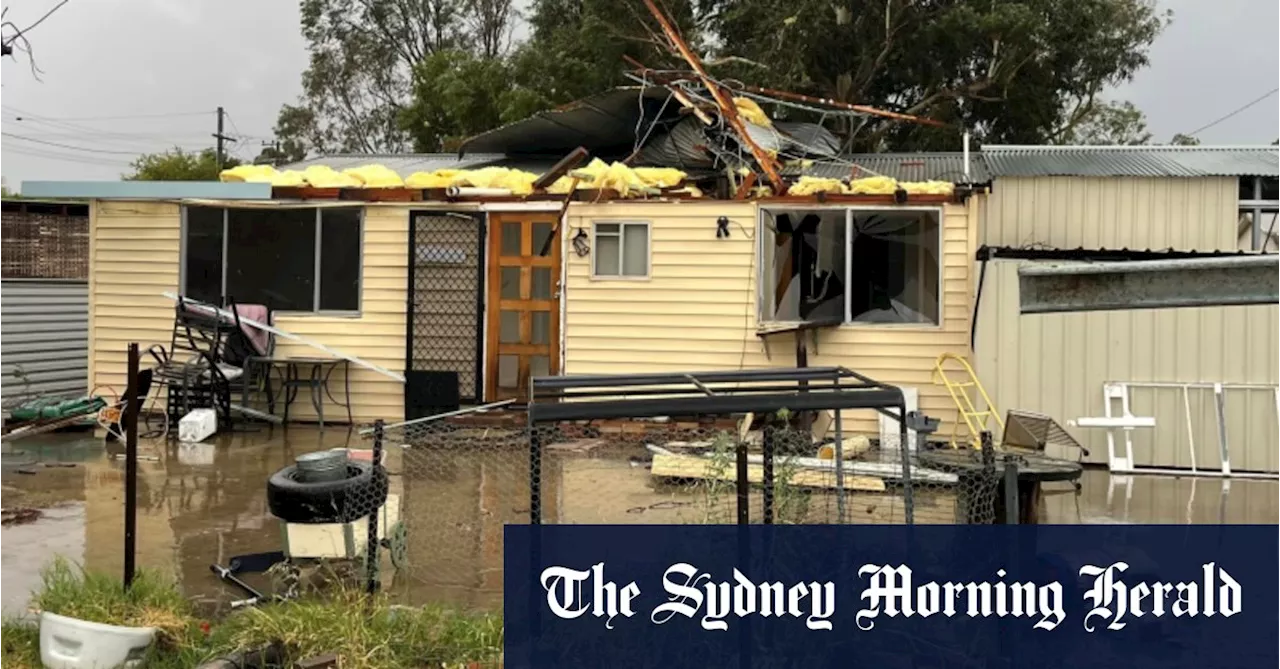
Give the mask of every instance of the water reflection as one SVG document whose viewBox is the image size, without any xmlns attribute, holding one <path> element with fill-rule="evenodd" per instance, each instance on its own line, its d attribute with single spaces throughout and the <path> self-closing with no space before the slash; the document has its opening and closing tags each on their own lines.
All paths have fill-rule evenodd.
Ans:
<svg viewBox="0 0 1280 669">
<path fill-rule="evenodd" d="M 242 594 L 224 587 L 209 571 L 209 563 L 226 564 L 233 555 L 282 550 L 282 526 L 266 509 L 266 479 L 301 453 L 336 447 L 368 448 L 368 442 L 344 430 L 295 428 L 220 436 L 208 444 L 183 445 L 143 441 L 139 466 L 138 565 L 171 571 L 195 600 L 217 608 Z M 445 601 L 472 608 L 501 607 L 503 524 L 529 522 L 528 454 L 512 440 L 502 448 L 413 449 L 389 448 L 387 462 L 404 521 L 408 564 L 397 572 L 384 554 L 385 582 L 404 600 L 415 603 Z M 7 445 L 1 458 L 5 506 L 36 506 L 48 511 L 34 523 L 3 528 L 4 611 L 15 614 L 38 577 L 38 567 L 54 554 L 63 554 L 96 569 L 118 574 L 122 568 L 124 463 L 114 447 L 110 453 L 99 438 L 83 435 L 41 435 Z M 1053 523 L 1275 523 L 1280 520 L 1276 481 L 1202 479 L 1146 476 L 1112 477 L 1104 470 L 1086 470 L 1079 497 L 1064 484 L 1050 484 L 1045 500 L 1045 521 Z M 545 522 L 608 523 L 666 523 L 705 522 L 701 508 L 670 503 L 672 492 L 652 486 L 648 470 L 624 459 L 556 456 L 544 459 L 543 508 Z M 249 582 L 266 587 L 264 577 L 248 577 Z"/>
</svg>

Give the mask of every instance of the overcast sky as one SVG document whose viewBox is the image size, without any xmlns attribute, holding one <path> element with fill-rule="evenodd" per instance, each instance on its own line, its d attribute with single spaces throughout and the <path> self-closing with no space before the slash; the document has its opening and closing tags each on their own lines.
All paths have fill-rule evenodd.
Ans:
<svg viewBox="0 0 1280 669">
<path fill-rule="evenodd" d="M 30 34 L 41 76 L 34 78 L 24 57 L 4 59 L 0 76 L 2 174 L 8 187 L 17 190 L 22 180 L 115 179 L 138 152 L 209 146 L 219 104 L 230 114 L 226 132 L 241 138 L 233 153 L 251 159 L 269 137 L 279 107 L 297 99 L 307 58 L 298 23 L 298 2 L 289 0 L 72 0 Z M 1278 87 L 1280 76 L 1277 37 L 1280 15 L 1278 0 L 1159 0 L 1175 12 L 1174 22 L 1151 48 L 1151 66 L 1111 96 L 1132 101 L 1145 112 L 1157 142 L 1204 126 Z M 1269 143 L 1280 136 L 1280 94 L 1264 100 L 1199 134 L 1205 144 Z M 58 0 L 13 0 L 7 19 L 21 26 L 39 17 Z"/>
</svg>

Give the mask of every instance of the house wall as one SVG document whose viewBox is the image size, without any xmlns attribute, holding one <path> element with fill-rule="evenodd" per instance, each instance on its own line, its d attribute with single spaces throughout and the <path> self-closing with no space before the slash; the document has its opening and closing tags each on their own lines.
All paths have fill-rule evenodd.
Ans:
<svg viewBox="0 0 1280 669">
<path fill-rule="evenodd" d="M 1081 417 L 1104 415 L 1103 384 L 1110 381 L 1277 384 L 1280 365 L 1280 306 L 1272 305 L 1022 315 L 1019 311 L 1018 261 L 994 261 L 989 264 L 978 315 L 975 367 L 998 410 L 1020 409 L 1050 415 L 1061 423 Z M 1228 437 L 1233 470 L 1277 471 L 1280 437 L 1277 433 L 1277 395 L 1268 390 L 1228 390 L 1226 396 Z M 1141 466 L 1191 467 L 1183 396 L 1179 389 L 1132 390 L 1133 414 L 1156 417 L 1156 429 L 1133 432 L 1135 463 Z M 1212 391 L 1192 390 L 1188 398 L 1192 415 L 1195 462 L 1201 468 L 1217 469 L 1220 462 Z M 1067 428 L 1090 451 L 1089 462 L 1106 462 L 1106 430 Z"/>
<path fill-rule="evenodd" d="M 579 257 L 566 246 L 564 369 L 568 374 L 661 372 L 795 366 L 792 334 L 770 335 L 770 358 L 757 334 L 756 235 L 758 228 L 755 202 L 701 202 L 574 205 L 569 208 L 566 245 L 580 227 L 590 232 L 592 221 L 626 220 L 651 222 L 651 277 L 645 280 L 591 278 L 591 257 Z M 819 331 L 816 349 L 811 345 L 809 365 L 844 365 L 880 381 L 919 388 L 921 410 L 942 419 L 947 431 L 957 412 L 943 388 L 930 382 L 935 359 L 942 353 L 969 354 L 971 264 L 976 201 L 970 207 L 947 205 L 943 219 L 943 324 L 929 327 L 848 325 Z M 875 412 L 847 412 L 846 426 L 864 433 L 879 433 Z M 716 219 L 722 215 L 731 219 L 729 239 L 715 239 Z"/>
<path fill-rule="evenodd" d="M 996 177 L 985 207 L 979 229 L 981 244 L 1013 247 L 1036 245 L 1067 249 L 1079 248 L 1213 250 L 1236 250 L 1238 180 L 1234 177 L 1193 178 L 1096 178 L 1060 177 L 1016 178 Z"/>
<path fill-rule="evenodd" d="M 174 201 L 94 201 L 91 211 L 89 305 L 90 335 L 90 386 L 107 384 L 121 392 L 125 386 L 128 343 L 137 341 L 144 350 L 152 344 L 170 345 L 175 304 L 161 293 L 178 291 L 181 236 L 181 206 Z M 397 372 L 404 370 L 406 319 L 408 206 L 367 206 L 364 221 L 362 284 L 362 313 L 360 317 L 280 316 L 275 320 L 278 327 Z M 380 418 L 396 420 L 403 416 L 403 384 L 383 375 L 351 365 L 351 399 L 355 421 L 365 422 Z M 276 354 L 284 357 L 325 355 L 303 344 L 277 338 Z M 315 414 L 304 391 L 291 406 L 291 418 L 308 419 Z M 326 420 L 345 420 L 345 411 L 325 400 Z M 331 381 L 335 396 L 341 398 L 341 377 L 337 373 Z"/>
</svg>

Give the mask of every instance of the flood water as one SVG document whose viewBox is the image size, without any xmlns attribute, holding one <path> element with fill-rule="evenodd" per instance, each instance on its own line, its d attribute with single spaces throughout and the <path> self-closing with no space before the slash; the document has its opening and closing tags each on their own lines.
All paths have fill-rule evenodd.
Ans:
<svg viewBox="0 0 1280 669">
<path fill-rule="evenodd" d="M 233 556 L 284 549 L 283 525 L 268 513 L 265 494 L 267 477 L 303 453 L 336 447 L 369 448 L 369 442 L 343 428 L 300 425 L 218 437 L 205 444 L 183 445 L 144 441 L 140 444 L 137 564 L 172 573 L 196 602 L 216 611 L 245 594 L 220 582 L 209 570 L 212 563 L 226 565 Z M 398 570 L 384 553 L 384 580 L 395 595 L 411 603 L 444 601 L 472 608 L 498 609 L 502 602 L 502 525 L 529 522 L 528 452 L 513 443 L 479 452 L 389 448 L 387 463 L 405 532 L 406 559 Z M 59 554 L 93 569 L 120 574 L 123 568 L 124 478 L 122 458 L 109 454 L 102 439 L 89 433 L 40 435 L 5 444 L 1 458 L 4 508 L 35 507 L 43 511 L 35 521 L 5 526 L 1 532 L 3 614 L 21 614 L 43 564 Z M 1078 496 L 1069 484 L 1046 484 L 1045 523 L 1280 523 L 1280 486 L 1274 481 L 1142 476 L 1117 478 L 1102 470 L 1086 470 Z M 690 492 L 653 486 L 647 468 L 626 458 L 576 455 L 544 458 L 542 503 L 545 522 L 608 523 L 685 523 L 732 522 L 732 492 L 728 493 L 714 516 Z M 265 589 L 270 584 L 262 575 L 245 579 Z"/>
</svg>

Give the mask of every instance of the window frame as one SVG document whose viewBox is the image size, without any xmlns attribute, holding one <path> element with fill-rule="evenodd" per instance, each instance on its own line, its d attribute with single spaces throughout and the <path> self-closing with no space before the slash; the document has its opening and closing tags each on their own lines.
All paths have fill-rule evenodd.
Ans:
<svg viewBox="0 0 1280 669">
<path fill-rule="evenodd" d="M 652 222 L 632 219 L 621 220 L 604 219 L 592 221 L 591 250 L 590 260 L 591 266 L 590 279 L 604 281 L 649 281 L 652 277 L 652 257 L 653 253 Z M 641 226 L 645 229 L 646 241 L 645 270 L 644 275 L 632 275 L 624 274 L 625 243 L 625 230 L 626 226 Z M 603 233 L 607 236 L 618 238 L 618 274 L 598 274 L 596 262 L 600 232 L 599 226 L 603 225 L 619 225 L 618 233 Z"/>
<path fill-rule="evenodd" d="M 902 329 L 926 331 L 939 331 L 943 329 L 946 321 L 945 306 L 945 208 L 935 205 L 913 205 L 891 206 L 827 204 L 798 204 L 794 206 L 781 205 L 775 206 L 762 205 L 757 209 L 756 246 L 754 279 L 756 291 L 756 323 L 757 329 L 765 325 L 796 326 L 809 322 L 802 320 L 782 320 L 765 318 L 766 284 L 762 271 L 765 266 L 765 240 L 769 231 L 765 224 L 768 212 L 782 210 L 844 210 L 845 216 L 844 277 L 848 277 L 853 272 L 852 259 L 853 219 L 855 212 L 923 211 L 936 213 L 938 223 L 937 237 L 938 243 L 937 322 L 925 323 L 862 322 L 852 320 L 852 296 L 845 290 L 844 315 L 838 328 L 877 329 Z"/>
<path fill-rule="evenodd" d="M 1263 186 L 1264 181 L 1276 181 L 1277 177 L 1249 176 L 1241 176 L 1237 194 L 1237 213 L 1235 221 L 1237 227 L 1236 242 L 1237 250 L 1240 246 L 1238 227 L 1242 215 L 1250 214 L 1250 225 L 1248 231 L 1250 240 L 1248 252 L 1259 253 L 1265 252 L 1270 242 L 1270 235 L 1277 231 L 1273 218 L 1272 229 L 1262 230 L 1263 214 L 1274 214 L 1280 218 L 1280 200 L 1272 200 L 1264 199 Z M 1247 182 L 1252 195 L 1248 198 L 1239 197 Z M 1255 241 L 1261 242 L 1260 247 Z"/>
<path fill-rule="evenodd" d="M 288 207 L 292 209 L 312 209 L 315 213 L 315 242 L 313 250 L 314 266 L 313 289 L 313 309 L 308 311 L 288 310 L 273 310 L 272 315 L 358 318 L 363 315 L 364 255 L 366 206 L 354 206 L 329 207 L 323 206 L 307 206 L 303 207 Z M 356 305 L 355 310 L 323 310 L 319 308 L 322 280 L 321 256 L 323 227 L 322 222 L 323 212 L 328 209 L 349 209 L 357 211 L 357 234 L 359 241 L 357 246 Z M 228 265 L 229 211 L 235 209 L 258 209 L 254 207 L 216 206 L 183 204 L 181 208 L 180 261 L 179 289 L 182 295 L 187 295 L 188 212 L 192 206 L 222 210 L 221 283 L 218 294 L 224 298 L 226 294 Z"/>
</svg>

